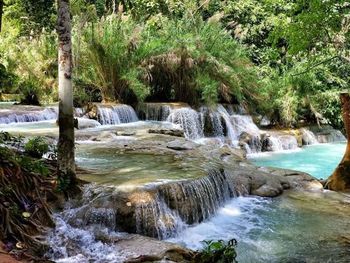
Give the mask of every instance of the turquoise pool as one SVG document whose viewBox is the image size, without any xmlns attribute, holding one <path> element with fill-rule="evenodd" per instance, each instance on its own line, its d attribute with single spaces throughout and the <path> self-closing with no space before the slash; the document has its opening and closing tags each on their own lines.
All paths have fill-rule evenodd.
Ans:
<svg viewBox="0 0 350 263">
<path fill-rule="evenodd" d="M 308 146 L 304 147 L 300 150 L 290 152 L 278 153 L 265 153 L 261 154 L 251 157 L 251 161 L 257 165 L 262 166 L 266 166 L 283 168 L 296 170 L 305 172 L 310 174 L 319 179 L 323 178 L 324 179 L 328 177 L 333 171 L 341 159 L 345 151 L 346 143 L 335 143 L 333 144 L 320 144 Z"/>
</svg>

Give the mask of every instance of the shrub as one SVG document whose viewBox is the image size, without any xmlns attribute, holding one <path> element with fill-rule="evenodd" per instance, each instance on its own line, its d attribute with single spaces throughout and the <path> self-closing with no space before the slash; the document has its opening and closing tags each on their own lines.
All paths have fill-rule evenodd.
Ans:
<svg viewBox="0 0 350 263">
<path fill-rule="evenodd" d="M 227 242 L 226 242 L 222 240 L 216 241 L 211 240 L 202 242 L 206 245 L 205 246 L 202 251 L 200 251 L 199 257 L 196 261 L 196 262 L 207 263 L 236 263 L 236 256 L 237 256 L 235 248 L 237 244 L 237 240 L 233 239 Z"/>
<path fill-rule="evenodd" d="M 32 157 L 37 158 L 42 158 L 43 155 L 49 151 L 49 147 L 47 141 L 42 137 L 34 137 L 27 142 L 24 147 L 25 153 L 26 153 Z"/>
</svg>

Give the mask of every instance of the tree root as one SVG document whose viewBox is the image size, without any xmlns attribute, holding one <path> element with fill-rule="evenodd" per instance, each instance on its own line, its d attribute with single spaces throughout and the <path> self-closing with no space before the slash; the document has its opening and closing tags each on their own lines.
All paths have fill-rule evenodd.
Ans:
<svg viewBox="0 0 350 263">
<path fill-rule="evenodd" d="M 36 262 L 40 262 L 39 258 L 32 255 L 42 256 L 46 248 L 40 239 L 40 234 L 44 233 L 50 227 L 54 227 L 54 222 L 51 216 L 51 211 L 48 203 L 47 196 L 53 197 L 58 195 L 55 192 L 55 185 L 53 184 L 56 168 L 50 164 L 51 177 L 46 177 L 23 170 L 19 166 L 15 161 L 6 160 L 6 156 L 0 156 L 0 239 L 5 245 L 8 252 L 12 251 L 16 255 Z"/>
</svg>

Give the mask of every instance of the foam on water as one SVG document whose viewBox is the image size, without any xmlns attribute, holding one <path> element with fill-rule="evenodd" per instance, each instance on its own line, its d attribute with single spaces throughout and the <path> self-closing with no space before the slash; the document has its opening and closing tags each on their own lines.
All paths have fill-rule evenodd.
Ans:
<svg viewBox="0 0 350 263">
<path fill-rule="evenodd" d="M 74 209 L 68 209 L 63 214 L 54 214 L 54 219 L 57 227 L 50 233 L 47 239 L 48 243 L 51 248 L 48 254 L 49 257 L 56 262 L 61 263 L 75 263 L 77 262 L 82 263 L 95 262 L 100 263 L 104 262 L 119 263 L 124 261 L 124 260 L 133 255 L 124 253 L 118 246 L 112 243 L 108 244 L 98 238 L 105 236 L 112 240 L 117 239 L 123 236 L 123 234 L 112 231 L 107 228 L 103 228 L 95 226 L 85 227 L 74 227 L 68 223 L 68 218 L 73 216 L 77 211 Z"/>
</svg>

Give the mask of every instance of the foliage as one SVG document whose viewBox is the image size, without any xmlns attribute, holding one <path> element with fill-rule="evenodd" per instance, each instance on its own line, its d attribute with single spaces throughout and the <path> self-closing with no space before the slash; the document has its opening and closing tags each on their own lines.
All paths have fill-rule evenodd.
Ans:
<svg viewBox="0 0 350 263">
<path fill-rule="evenodd" d="M 19 0 L 6 0 L 5 3 L 4 14 L 5 12 L 4 19 L 6 20 L 10 20 L 12 25 L 18 27 L 21 35 L 31 35 L 33 36 L 39 34 L 42 30 L 44 28 L 49 31 L 53 30 L 55 25 L 55 13 L 54 0 L 25 0 L 27 1 Z"/>
<path fill-rule="evenodd" d="M 29 139 L 29 140 L 24 146 L 25 153 L 26 153 L 32 157 L 36 158 L 40 158 L 49 151 L 49 146 L 45 138 L 43 137 L 38 136 L 31 139 Z"/>
<path fill-rule="evenodd" d="M 36 160 L 26 156 L 19 156 L 21 157 L 17 157 L 16 160 L 19 166 L 25 171 L 38 174 L 42 176 L 48 176 L 50 171 L 49 170 L 47 166 L 43 160 Z"/>
<path fill-rule="evenodd" d="M 237 242 L 235 239 L 233 239 L 227 242 L 226 242 L 222 240 L 216 241 L 211 240 L 205 241 L 203 241 L 203 242 L 205 246 L 201 252 L 200 254 L 200 258 L 198 262 L 205 263 L 232 263 L 236 262 L 236 256 L 237 256 L 235 248 L 236 248 Z"/>
<path fill-rule="evenodd" d="M 277 124 L 287 126 L 299 125 L 300 120 L 311 122 L 325 120 L 337 127 L 341 126 L 337 93 L 349 86 L 350 62 L 348 40 L 350 24 L 347 15 L 350 7 L 345 0 L 311 1 L 295 0 L 236 0 L 224 1 L 216 0 L 190 1 L 168 0 L 72 0 L 74 59 L 75 106 L 80 106 L 91 101 L 109 100 L 133 104 L 143 100 L 152 101 L 183 101 L 193 104 L 224 102 L 250 104 L 253 111 L 270 117 Z M 0 42 L 0 74 L 1 92 L 12 93 L 21 93 L 30 98 L 34 93 L 41 103 L 57 101 L 57 71 L 56 36 L 51 32 L 54 13 L 51 0 L 47 2 L 47 8 L 43 8 L 43 1 L 34 1 L 7 0 L 5 10 L 3 33 Z"/>
</svg>

